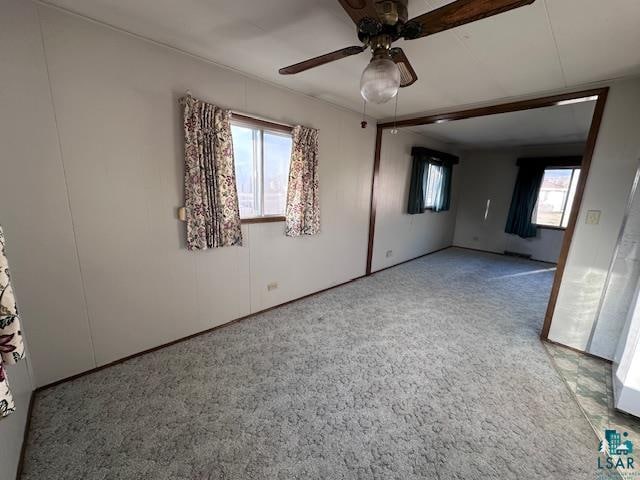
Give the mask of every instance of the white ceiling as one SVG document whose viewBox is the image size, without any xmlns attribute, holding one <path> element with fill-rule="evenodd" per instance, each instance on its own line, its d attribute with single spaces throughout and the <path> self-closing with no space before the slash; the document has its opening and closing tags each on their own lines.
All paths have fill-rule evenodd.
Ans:
<svg viewBox="0 0 640 480">
<path fill-rule="evenodd" d="M 640 0 L 536 0 L 534 4 L 425 38 L 396 44 L 404 48 L 419 77 L 418 82 L 401 91 L 398 103 L 398 115 L 436 110 L 547 91 L 608 79 L 640 74 Z M 281 67 L 346 46 L 358 44 L 354 25 L 336 0 L 47 0 L 46 2 L 128 31 L 172 46 L 263 79 L 358 111 L 363 107 L 359 92 L 359 77 L 369 59 L 366 53 L 292 76 L 280 76 L 276 71 Z M 409 12 L 412 17 L 446 4 L 452 0 L 409 0 Z M 393 114 L 393 101 L 381 106 L 370 105 L 368 112 L 379 119 Z"/>
<path fill-rule="evenodd" d="M 415 127 L 411 127 L 411 130 L 457 146 L 486 148 L 561 144 L 586 142 L 595 105 L 594 101 L 574 104 L 548 107 L 506 113 Z"/>
</svg>

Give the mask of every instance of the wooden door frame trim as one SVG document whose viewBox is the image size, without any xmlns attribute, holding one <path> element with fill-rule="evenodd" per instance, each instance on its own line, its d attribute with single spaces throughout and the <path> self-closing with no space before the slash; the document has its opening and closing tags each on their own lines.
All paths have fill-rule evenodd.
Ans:
<svg viewBox="0 0 640 480">
<path fill-rule="evenodd" d="M 554 106 L 561 102 L 587 97 L 596 97 L 596 103 L 581 165 L 581 173 L 567 227 L 565 231 L 544 322 L 540 336 L 541 340 L 547 340 L 570 247 L 577 221 L 578 214 L 582 203 L 583 196 L 607 98 L 609 87 L 597 88 L 541 97 L 463 110 L 416 117 L 392 122 L 385 122 L 377 124 L 375 150 L 371 192 L 368 248 L 366 266 L 366 275 L 372 275 L 372 262 L 375 231 L 376 209 L 379 185 L 382 138 L 384 130 L 399 127 L 409 127 L 504 113 Z"/>
<path fill-rule="evenodd" d="M 568 223 L 564 235 L 556 272 L 544 321 L 540 336 L 541 340 L 548 340 L 548 336 L 550 329 L 567 260 L 576 225 L 579 212 L 581 206 L 591 164 L 606 104 L 609 88 L 607 87 L 601 89 L 597 94 L 598 97 L 592 119 L 584 154 L 582 160 L 580 176 L 577 187 Z"/>
<path fill-rule="evenodd" d="M 372 274 L 372 265 L 373 249 L 375 232 L 376 210 L 376 203 L 378 194 L 377 189 L 379 185 L 379 175 L 381 152 L 382 136 L 384 128 L 378 123 L 376 131 L 376 137 L 373 172 L 372 179 L 370 203 L 370 217 L 369 222 L 368 245 L 366 267 L 365 276 L 368 276 Z"/>
</svg>

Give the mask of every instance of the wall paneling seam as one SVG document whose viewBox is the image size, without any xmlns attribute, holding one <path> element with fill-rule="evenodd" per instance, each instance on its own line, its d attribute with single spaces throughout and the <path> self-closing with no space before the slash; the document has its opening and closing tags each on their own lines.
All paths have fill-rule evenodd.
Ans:
<svg viewBox="0 0 640 480">
<path fill-rule="evenodd" d="M 86 322 L 93 363 L 94 367 L 97 366 L 96 353 L 94 344 L 84 278 L 78 245 L 77 233 L 71 204 L 67 173 L 65 166 L 62 143 L 56 109 L 48 59 L 40 10 L 40 5 L 35 4 L 36 12 L 42 45 L 43 58 L 45 66 L 50 100 L 54 123 L 62 173 L 64 180 L 66 199 L 73 236 L 74 248 L 81 288 Z"/>
</svg>

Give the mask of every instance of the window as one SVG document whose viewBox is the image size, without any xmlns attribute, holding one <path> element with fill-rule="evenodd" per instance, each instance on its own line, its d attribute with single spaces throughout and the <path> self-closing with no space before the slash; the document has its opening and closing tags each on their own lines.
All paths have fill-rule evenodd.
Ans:
<svg viewBox="0 0 640 480">
<path fill-rule="evenodd" d="M 424 209 L 435 209 L 443 188 L 443 180 L 444 176 L 443 173 L 444 167 L 430 163 L 429 163 L 423 179 L 424 189 Z"/>
<path fill-rule="evenodd" d="M 451 167 L 429 163 L 424 172 L 424 176 L 422 179 L 422 188 L 424 192 L 424 209 L 439 212 L 443 210 L 449 210 L 449 194 L 451 179 Z"/>
<path fill-rule="evenodd" d="M 236 177 L 240 214 L 241 219 L 284 216 L 285 210 L 292 141 L 291 134 L 259 126 L 263 122 L 256 122 L 256 126 L 248 122 L 235 122 L 231 124 L 233 142 Z"/>
<path fill-rule="evenodd" d="M 567 227 L 569 218 L 575 195 L 580 174 L 580 168 L 549 168 L 545 170 L 532 218 L 532 223 L 544 227 L 554 227 L 563 229 Z"/>
</svg>

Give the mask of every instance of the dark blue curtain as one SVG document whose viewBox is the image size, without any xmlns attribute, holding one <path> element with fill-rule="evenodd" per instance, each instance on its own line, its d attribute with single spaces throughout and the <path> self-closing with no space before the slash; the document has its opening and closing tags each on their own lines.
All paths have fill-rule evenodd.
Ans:
<svg viewBox="0 0 640 480">
<path fill-rule="evenodd" d="M 545 169 L 545 165 L 520 165 L 512 197 L 511 204 L 505 229 L 505 233 L 515 234 L 523 238 L 530 238 L 537 236 L 537 228 L 532 222 L 532 217 L 536 204 Z"/>
<path fill-rule="evenodd" d="M 419 214 L 424 212 L 424 201 L 425 189 L 424 181 L 426 170 L 428 167 L 428 163 L 425 159 L 414 156 L 410 183 L 408 205 L 408 214 Z"/>
</svg>

